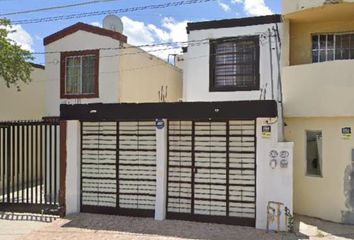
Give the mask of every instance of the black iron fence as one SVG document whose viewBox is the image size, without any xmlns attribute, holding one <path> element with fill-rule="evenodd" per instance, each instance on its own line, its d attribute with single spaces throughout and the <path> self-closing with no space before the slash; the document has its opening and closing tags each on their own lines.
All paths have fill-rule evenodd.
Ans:
<svg viewBox="0 0 354 240">
<path fill-rule="evenodd" d="M 58 208 L 59 174 L 59 145 L 60 141 L 59 130 L 59 121 L 53 120 L 39 121 L 9 122 L 0 122 L 0 210 L 7 211 L 34 212 L 51 212 Z"/>
</svg>

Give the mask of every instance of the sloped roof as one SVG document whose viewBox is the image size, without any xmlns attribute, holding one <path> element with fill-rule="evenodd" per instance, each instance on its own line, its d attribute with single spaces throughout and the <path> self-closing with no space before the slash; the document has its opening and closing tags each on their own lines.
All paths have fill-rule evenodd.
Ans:
<svg viewBox="0 0 354 240">
<path fill-rule="evenodd" d="M 127 36 L 124 35 L 118 32 L 117 32 L 99 27 L 94 26 L 80 22 L 77 23 L 61 30 L 55 33 L 44 38 L 43 43 L 44 41 L 44 45 L 47 45 L 63 38 L 80 30 L 92 33 L 99 35 L 106 36 L 119 41 L 127 43 Z"/>
</svg>

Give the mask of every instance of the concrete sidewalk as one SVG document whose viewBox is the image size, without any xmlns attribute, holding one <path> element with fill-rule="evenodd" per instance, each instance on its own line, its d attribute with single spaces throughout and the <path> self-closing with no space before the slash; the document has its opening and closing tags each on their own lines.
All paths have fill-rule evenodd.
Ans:
<svg viewBox="0 0 354 240">
<path fill-rule="evenodd" d="M 0 214 L 0 240 L 9 240 L 19 239 L 28 240 L 62 240 L 66 239 L 75 240 L 103 240 L 107 239 L 126 240 L 189 240 L 193 239 L 210 240 L 285 240 L 305 239 L 316 240 L 354 239 L 354 226 L 345 225 L 327 222 L 317 219 L 300 216 L 296 216 L 296 221 L 295 226 L 297 230 L 296 234 L 276 233 L 269 233 L 253 228 L 236 226 L 191 222 L 170 220 L 162 221 L 156 221 L 150 218 L 143 218 L 89 214 L 81 213 L 81 214 L 63 219 L 56 219 L 52 217 L 29 214 Z"/>
<path fill-rule="evenodd" d="M 12 240 L 20 238 L 25 236 L 29 234 L 34 231 L 48 227 L 54 220 L 55 222 L 56 217 L 50 216 L 43 216 L 35 214 L 31 214 L 25 213 L 26 214 L 16 213 L 8 213 L 0 212 L 0 240 Z"/>
</svg>

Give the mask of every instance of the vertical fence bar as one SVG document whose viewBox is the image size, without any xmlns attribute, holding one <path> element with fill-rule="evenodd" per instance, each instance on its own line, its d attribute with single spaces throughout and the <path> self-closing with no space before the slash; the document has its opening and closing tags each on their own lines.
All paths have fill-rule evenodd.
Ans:
<svg viewBox="0 0 354 240">
<path fill-rule="evenodd" d="M 4 204 L 5 200 L 5 128 L 1 128 L 1 132 L 2 146 L 1 145 L 2 153 L 2 184 L 2 201 Z"/>
<path fill-rule="evenodd" d="M 53 126 L 49 125 L 49 173 L 49 201 L 51 205 L 52 203 L 52 127 Z"/>
<path fill-rule="evenodd" d="M 11 202 L 14 203 L 15 199 L 15 127 L 14 125 L 12 126 L 11 127 L 10 133 L 11 137 L 11 144 L 10 148 L 11 156 L 10 163 L 11 161 L 11 181 L 10 185 L 11 189 Z"/>
<path fill-rule="evenodd" d="M 21 198 L 21 202 L 24 203 L 24 197 L 25 185 L 24 187 L 25 179 L 25 127 L 26 126 L 22 125 L 21 132 L 21 139 L 22 159 L 21 178 Z"/>
<path fill-rule="evenodd" d="M 31 197 L 31 202 L 29 203 L 33 204 L 34 203 L 33 199 L 34 195 L 33 191 L 34 189 L 34 127 L 31 123 L 30 127 L 31 131 L 30 132 L 30 139 L 31 149 L 30 147 L 31 153 L 31 157 L 30 164 L 31 170 L 30 168 L 31 178 L 30 176 L 31 180 L 30 182 L 31 184 L 31 189 L 30 193 Z"/>
<path fill-rule="evenodd" d="M 40 178 L 39 176 L 40 184 L 40 204 L 44 203 L 43 202 L 43 170 L 43 126 L 44 125 L 40 124 L 40 156 Z"/>
<path fill-rule="evenodd" d="M 57 139 L 58 135 L 57 134 L 58 127 L 55 123 L 54 128 L 54 160 L 54 197 L 53 201 L 56 205 L 57 201 Z"/>
<path fill-rule="evenodd" d="M 19 175 L 20 173 L 20 131 L 21 127 L 19 124 L 17 127 L 16 137 L 17 143 L 17 168 L 16 172 L 17 192 L 17 203 L 19 203 L 19 194 L 21 193 L 19 181 L 20 181 Z"/>
<path fill-rule="evenodd" d="M 45 144 L 44 149 L 45 147 L 44 160 L 44 185 L 45 201 L 46 205 L 48 201 L 47 195 L 48 193 L 47 178 L 47 169 L 48 153 L 48 149 L 47 151 L 48 146 L 47 141 L 48 143 L 48 128 L 47 124 L 44 124 L 45 129 L 45 134 L 44 138 Z"/>
<path fill-rule="evenodd" d="M 11 181 L 11 140 L 10 135 L 11 137 L 11 129 L 9 126 L 7 129 L 7 203 L 10 203 L 10 195 L 11 191 L 10 187 Z"/>
<path fill-rule="evenodd" d="M 35 202 L 37 205 L 38 201 L 38 124 L 36 124 L 35 127 Z"/>
<path fill-rule="evenodd" d="M 25 166 L 26 172 L 26 203 L 29 203 L 29 162 L 29 153 L 30 155 L 29 148 L 29 126 L 30 125 L 26 124 L 26 168 Z"/>
</svg>

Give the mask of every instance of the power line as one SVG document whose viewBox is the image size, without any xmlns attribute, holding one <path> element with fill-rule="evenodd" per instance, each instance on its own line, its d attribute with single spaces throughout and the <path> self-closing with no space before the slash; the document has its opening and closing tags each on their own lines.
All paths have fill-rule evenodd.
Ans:
<svg viewBox="0 0 354 240">
<path fill-rule="evenodd" d="M 99 3 L 108 2 L 117 1 L 119 0 L 97 0 L 93 1 L 83 2 L 73 4 L 57 6 L 50 7 L 44 8 L 34 9 L 26 10 L 15 12 L 4 13 L 0 14 L 0 17 L 5 16 L 17 15 L 24 14 L 39 12 L 48 11 L 52 10 L 68 8 L 94 4 Z"/>
<path fill-rule="evenodd" d="M 175 49 L 179 48 L 181 47 L 174 46 L 176 47 L 171 46 L 171 47 L 160 49 L 155 49 L 137 52 L 127 53 L 121 53 L 109 55 L 105 55 L 99 56 L 99 59 L 104 58 L 120 56 L 127 55 L 135 55 L 153 52 L 163 51 Z M 161 63 L 140 67 L 131 68 L 123 69 L 118 71 L 104 72 L 99 72 L 102 73 L 113 73 L 127 71 L 135 71 L 154 67 L 162 65 L 168 64 L 168 62 L 156 56 L 155 57 L 161 60 Z M 191 57 L 183 57 L 183 62 L 196 60 L 198 59 L 212 56 L 216 56 L 219 54 L 217 53 L 211 54 L 210 52 L 210 54 L 202 55 Z M 208 44 L 210 39 L 201 39 L 203 40 L 198 40 L 190 41 L 188 47 L 199 46 L 203 45 Z M 50 62 L 42 63 L 42 65 L 47 64 L 57 64 L 60 62 L 58 61 L 54 61 Z M 155 45 L 140 45 L 143 46 L 160 46 L 157 44 Z M 267 32 L 257 32 L 257 34 L 262 35 L 260 34 L 264 34 Z M 54 53 L 61 53 L 59 52 L 51 52 Z M 189 42 L 185 42 L 183 43 L 187 43 Z M 275 36 L 277 35 L 272 35 Z M 167 43 L 162 43 L 165 44 Z M 135 46 L 130 46 L 133 47 Z M 115 49 L 117 48 L 112 48 Z"/>
<path fill-rule="evenodd" d="M 101 48 L 96 48 L 94 49 L 106 51 L 113 50 L 127 49 L 134 48 L 147 48 L 151 47 L 168 46 L 174 46 L 177 48 L 179 48 L 183 46 L 184 45 L 188 44 L 188 46 L 192 46 L 197 45 L 201 43 L 206 42 L 208 43 L 210 39 L 206 38 L 204 39 L 197 40 L 174 42 L 165 42 L 153 44 L 134 45 L 124 46 L 115 47 Z M 35 55 L 56 54 L 63 52 L 61 51 L 48 51 L 46 52 L 33 52 L 30 54 Z"/>
<path fill-rule="evenodd" d="M 146 10 L 163 9 L 173 7 L 177 7 L 179 6 L 196 4 L 210 2 L 214 2 L 217 0 L 183 0 L 181 1 L 177 1 L 159 4 L 141 6 L 126 8 L 116 9 L 112 10 L 108 10 L 89 12 L 73 14 L 56 16 L 52 17 L 47 17 L 30 19 L 26 19 L 14 21 L 13 20 L 12 24 L 32 24 L 45 22 L 49 22 L 65 20 L 81 18 L 104 15 L 115 14 L 120 14 L 129 12 L 146 11 Z"/>
<path fill-rule="evenodd" d="M 190 47 L 191 46 L 197 46 L 205 44 L 209 44 L 210 38 L 205 38 L 197 40 L 181 41 L 177 41 L 163 42 L 152 44 L 132 45 L 125 46 L 111 47 L 95 48 L 93 49 L 105 51 L 114 50 L 126 49 L 135 48 L 145 48 L 163 46 L 173 46 L 176 48 L 180 48 L 186 46 Z M 64 51 L 48 51 L 44 52 L 31 52 L 32 55 L 58 54 Z M 264 32 L 254 32 L 255 35 L 259 35 L 260 37 L 267 33 L 267 31 L 262 31 Z M 264 44 L 262 40 L 260 44 Z M 227 39 L 224 41 L 228 41 Z M 147 52 L 149 51 L 144 51 Z"/>
<path fill-rule="evenodd" d="M 121 69 L 116 71 L 101 71 L 98 73 L 103 74 L 108 74 L 124 72 L 137 71 L 143 70 L 165 65 L 168 64 L 174 67 L 177 67 L 173 65 L 166 62 L 164 62 L 161 58 L 162 62 L 161 63 L 153 64 L 145 66 L 140 67 L 126 68 Z M 211 56 L 215 56 L 218 54 L 216 53 L 212 54 L 208 54 L 191 57 L 184 57 L 182 61 L 185 62 L 197 60 L 203 58 L 208 58 Z M 50 62 L 46 64 L 59 64 L 56 62 Z M 56 80 L 49 80 L 45 80 L 42 81 L 58 81 Z"/>
<path fill-rule="evenodd" d="M 168 47 L 157 49 L 144 50 L 135 52 L 126 52 L 108 55 L 101 55 L 97 58 L 101 59 L 104 58 L 109 58 L 122 56 L 137 55 L 149 53 L 160 52 L 170 50 L 177 49 L 181 48 L 178 46 L 170 46 Z M 205 41 L 204 42 L 196 43 L 188 45 L 190 47 L 194 46 L 198 46 L 208 44 L 210 43 Z M 56 64 L 60 61 L 59 60 L 55 60 L 55 61 L 45 63 L 48 64 Z M 164 62 L 166 61 L 156 56 L 155 57 L 157 58 Z M 59 53 L 61 52 L 57 52 L 55 53 Z M 66 60 L 63 61 L 66 62 Z"/>
</svg>

